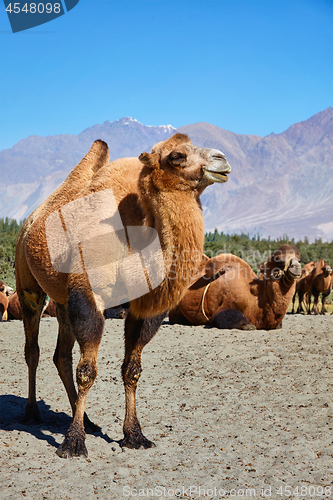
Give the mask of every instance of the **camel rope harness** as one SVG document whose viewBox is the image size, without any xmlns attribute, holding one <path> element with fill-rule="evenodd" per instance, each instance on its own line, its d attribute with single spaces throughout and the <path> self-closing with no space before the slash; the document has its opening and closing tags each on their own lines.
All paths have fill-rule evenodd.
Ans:
<svg viewBox="0 0 333 500">
<path fill-rule="evenodd" d="M 207 320 L 208 321 L 210 321 L 209 317 L 206 314 L 204 308 L 204 300 L 209 287 L 211 283 L 211 282 L 207 284 L 209 285 L 206 285 L 202 298 L 201 305 L 201 309 L 204 316 Z"/>
<path fill-rule="evenodd" d="M 294 279 L 290 278 L 287 277 L 286 272 L 288 269 L 290 264 L 293 259 L 293 257 L 291 257 L 285 264 L 284 268 L 285 269 L 276 271 L 274 269 L 269 276 L 277 280 L 278 279 L 282 276 L 282 280 L 285 286 L 290 286 L 290 284 L 294 282 Z M 265 279 L 266 277 L 266 272 L 265 274 Z M 289 284 L 287 283 L 286 282 L 286 281 L 290 283 Z"/>
</svg>

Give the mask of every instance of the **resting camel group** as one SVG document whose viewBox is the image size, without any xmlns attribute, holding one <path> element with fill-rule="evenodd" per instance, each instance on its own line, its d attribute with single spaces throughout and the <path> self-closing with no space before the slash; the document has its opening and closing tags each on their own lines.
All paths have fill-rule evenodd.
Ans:
<svg viewBox="0 0 333 500">
<path fill-rule="evenodd" d="M 259 279 L 245 261 L 233 254 L 221 254 L 207 261 L 205 267 L 205 274 L 198 279 L 189 289 L 176 308 L 169 313 L 169 319 L 171 324 L 179 323 L 183 324 L 202 325 L 208 324 L 221 329 L 264 329 L 269 330 L 279 327 L 294 294 L 296 281 L 301 275 L 300 256 L 296 246 L 284 244 L 267 261 L 262 267 Z"/>
<path fill-rule="evenodd" d="M 123 158 L 110 163 L 108 145 L 101 140 L 95 141 L 90 150 L 61 185 L 25 222 L 18 238 L 15 258 L 16 292 L 12 297 L 11 316 L 23 320 L 25 335 L 25 357 L 29 373 L 29 389 L 24 422 L 31 424 L 40 422 L 40 415 L 36 400 L 36 374 L 39 358 L 38 336 L 40 320 L 48 299 L 55 310 L 59 325 L 57 344 L 53 359 L 68 396 L 73 415 L 73 420 L 57 453 L 59 457 L 88 456 L 84 436 L 87 430 L 97 431 L 99 427 L 89 420 L 85 410 L 88 393 L 97 376 L 97 356 L 105 321 L 105 309 L 129 302 L 125 323 L 125 351 L 122 369 L 125 397 L 125 415 L 121 445 L 133 448 L 150 448 L 155 444 L 144 436 L 136 412 L 136 387 L 142 371 L 141 358 L 142 350 L 154 336 L 168 313 L 170 324 L 210 325 L 217 328 L 268 329 L 278 328 L 295 293 L 297 280 L 301 277 L 300 254 L 294 245 L 283 245 L 263 264 L 259 278 L 242 259 L 230 254 L 222 254 L 209 260 L 204 254 L 204 231 L 203 216 L 199 198 L 205 188 L 214 183 L 226 183 L 231 169 L 224 154 L 219 150 L 194 146 L 187 135 L 177 133 L 169 139 L 154 146 L 151 153 L 144 152 L 137 158 Z M 72 349 L 77 340 L 81 355 L 76 371 L 77 389 L 73 381 Z M 318 272 L 311 283 L 321 284 Z"/>
</svg>

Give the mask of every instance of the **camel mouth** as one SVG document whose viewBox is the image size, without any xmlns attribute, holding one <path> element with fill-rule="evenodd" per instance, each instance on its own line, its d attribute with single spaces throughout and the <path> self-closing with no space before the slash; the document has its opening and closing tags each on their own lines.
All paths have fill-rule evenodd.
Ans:
<svg viewBox="0 0 333 500">
<path fill-rule="evenodd" d="M 205 177 L 214 182 L 220 183 L 224 183 L 228 181 L 228 178 L 227 173 L 230 173 L 230 170 L 229 170 L 225 172 L 218 172 L 209 170 L 205 168 L 204 169 Z"/>
<path fill-rule="evenodd" d="M 302 272 L 301 267 L 295 266 L 293 266 L 288 269 L 288 273 L 294 278 L 297 279 L 301 277 Z"/>
</svg>

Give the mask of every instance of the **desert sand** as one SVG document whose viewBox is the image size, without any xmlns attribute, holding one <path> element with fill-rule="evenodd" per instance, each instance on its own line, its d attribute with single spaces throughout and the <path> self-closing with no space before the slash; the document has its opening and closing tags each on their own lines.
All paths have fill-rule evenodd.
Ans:
<svg viewBox="0 0 333 500">
<path fill-rule="evenodd" d="M 141 498 L 272 498 L 333 498 L 333 382 L 332 359 L 333 316 L 286 315 L 282 329 L 271 331 L 220 330 L 201 327 L 170 326 L 167 320 L 143 353 L 143 370 L 138 389 L 138 413 L 144 434 L 157 445 L 151 450 L 121 449 L 118 443 L 122 436 L 124 397 L 120 370 L 123 354 L 123 320 L 107 320 L 104 335 L 99 352 L 98 377 L 88 396 L 87 411 L 90 418 L 103 429 L 99 434 L 87 435 L 86 443 L 90 458 L 60 459 L 55 453 L 72 419 L 69 402 L 52 360 L 57 334 L 56 318 L 41 319 L 40 350 L 37 394 L 43 425 L 26 426 L 22 422 L 27 395 L 27 369 L 24 358 L 24 335 L 22 321 L 13 321 L 0 324 L 1 359 L 0 364 L 0 499 L 58 500 Z M 76 346 L 74 359 L 76 365 L 79 354 Z"/>
</svg>

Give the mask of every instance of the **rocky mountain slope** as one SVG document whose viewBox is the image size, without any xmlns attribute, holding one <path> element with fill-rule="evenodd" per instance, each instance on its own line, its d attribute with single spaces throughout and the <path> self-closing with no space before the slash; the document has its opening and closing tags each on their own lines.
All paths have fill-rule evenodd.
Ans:
<svg viewBox="0 0 333 500">
<path fill-rule="evenodd" d="M 310 241 L 320 237 L 331 242 L 333 238 L 333 108 L 330 107 L 305 121 L 293 125 L 284 132 L 263 137 L 237 134 L 206 123 L 199 123 L 182 127 L 178 130 L 189 135 L 195 145 L 218 148 L 225 153 L 233 169 L 227 184 L 210 186 L 202 195 L 206 231 L 217 229 L 231 233 L 243 232 L 275 238 L 286 234 L 294 239 L 309 237 Z M 2 181 L 0 187 L 0 217 L 8 216 L 18 219 L 28 216 L 57 186 L 88 150 L 95 139 L 100 138 L 108 143 L 112 159 L 127 156 L 137 156 L 143 151 L 149 150 L 154 143 L 167 138 L 176 131 L 172 126 L 146 126 L 131 118 L 123 118 L 114 122 L 108 122 L 90 127 L 76 136 L 67 134 L 47 137 L 32 136 L 22 140 L 12 148 L 0 152 L 0 171 Z"/>
<path fill-rule="evenodd" d="M 271 134 L 265 137 L 238 135 L 204 123 L 185 126 L 178 130 L 188 134 L 197 145 L 215 147 L 224 151 L 233 169 L 225 189 L 215 185 L 210 188 L 210 192 L 203 195 L 203 201 L 206 229 L 216 228 L 231 233 L 242 232 L 276 238 L 286 234 L 290 237 L 301 238 L 307 236 L 313 241 L 316 237 L 331 241 L 333 237 L 333 109 L 331 107 L 303 122 L 293 125 L 281 134 Z"/>
</svg>

